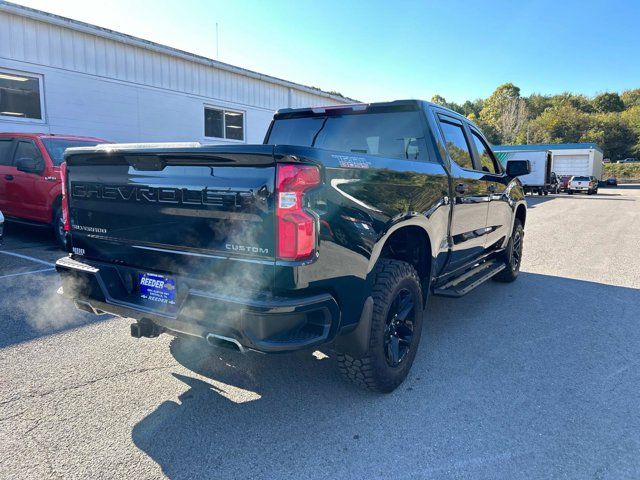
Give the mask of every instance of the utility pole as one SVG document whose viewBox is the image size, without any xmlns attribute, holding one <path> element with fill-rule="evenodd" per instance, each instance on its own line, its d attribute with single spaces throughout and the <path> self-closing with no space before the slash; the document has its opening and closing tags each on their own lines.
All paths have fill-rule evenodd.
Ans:
<svg viewBox="0 0 640 480">
<path fill-rule="evenodd" d="M 218 22 L 216 22 L 216 60 L 219 60 L 219 37 L 218 33 L 219 29 L 218 26 Z"/>
</svg>

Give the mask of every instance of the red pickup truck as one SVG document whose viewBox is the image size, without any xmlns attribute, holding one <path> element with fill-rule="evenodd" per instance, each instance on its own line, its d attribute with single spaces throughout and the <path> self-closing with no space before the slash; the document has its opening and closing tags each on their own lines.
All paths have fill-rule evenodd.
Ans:
<svg viewBox="0 0 640 480">
<path fill-rule="evenodd" d="M 37 133 L 0 133 L 0 209 L 8 220 L 31 224 L 52 225 L 56 238 L 62 247 L 66 246 L 62 219 L 60 165 L 63 160 L 63 154 L 66 148 L 81 146 L 91 146 L 101 143 L 110 143 L 98 138 Z"/>
</svg>

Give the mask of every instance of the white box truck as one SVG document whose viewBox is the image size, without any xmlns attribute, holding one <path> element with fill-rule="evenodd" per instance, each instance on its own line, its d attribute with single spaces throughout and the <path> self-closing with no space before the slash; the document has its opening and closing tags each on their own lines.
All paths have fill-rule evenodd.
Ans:
<svg viewBox="0 0 640 480">
<path fill-rule="evenodd" d="M 543 151 L 550 151 L 552 156 L 551 165 L 551 171 L 561 178 L 568 178 L 572 176 L 594 176 L 598 181 L 602 181 L 603 165 L 603 152 L 597 144 L 593 143 L 568 143 L 566 144 L 538 144 L 494 146 L 495 151 L 506 152 Z"/>
<path fill-rule="evenodd" d="M 526 193 L 537 193 L 540 195 L 551 193 L 558 193 L 558 182 L 555 175 L 552 171 L 552 155 L 550 151 L 546 150 L 501 150 L 500 147 L 495 147 L 494 152 L 501 163 L 506 167 L 509 162 L 516 161 L 528 161 L 530 165 L 530 173 L 526 175 L 518 177 L 522 183 Z"/>
<path fill-rule="evenodd" d="M 598 181 L 602 181 L 603 163 L 603 152 L 596 148 L 588 149 L 578 148 L 580 149 L 566 149 L 552 152 L 552 168 L 559 176 L 578 176 L 595 177 Z"/>
</svg>

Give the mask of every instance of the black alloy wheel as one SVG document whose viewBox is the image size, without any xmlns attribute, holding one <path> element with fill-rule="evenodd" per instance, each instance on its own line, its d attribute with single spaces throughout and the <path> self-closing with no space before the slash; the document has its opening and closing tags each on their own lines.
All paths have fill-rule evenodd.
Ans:
<svg viewBox="0 0 640 480">
<path fill-rule="evenodd" d="M 416 301 L 412 292 L 405 288 L 399 291 L 391 304 L 387 315 L 386 326 L 384 332 L 384 340 L 385 358 L 389 366 L 396 367 L 404 361 L 410 349 L 413 338 L 414 328 L 415 306 Z"/>
<path fill-rule="evenodd" d="M 516 229 L 513 234 L 511 254 L 510 265 L 513 271 L 519 270 L 520 265 L 522 256 L 523 244 L 523 238 L 521 229 Z"/>
</svg>

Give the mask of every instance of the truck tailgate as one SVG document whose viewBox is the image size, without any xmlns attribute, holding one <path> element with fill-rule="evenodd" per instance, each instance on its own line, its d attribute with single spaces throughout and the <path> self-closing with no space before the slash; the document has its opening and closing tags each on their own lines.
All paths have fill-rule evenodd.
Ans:
<svg viewBox="0 0 640 480">
<path fill-rule="evenodd" d="M 575 181 L 575 180 L 571 182 L 571 188 L 578 189 L 586 189 L 590 188 L 590 182 L 588 181 Z"/>
<path fill-rule="evenodd" d="M 204 279 L 216 279 L 218 283 L 231 276 L 251 288 L 270 288 L 273 274 L 275 233 L 272 193 L 274 189 L 275 163 L 272 146 L 226 146 L 195 149 L 184 148 L 138 149 L 115 146 L 107 148 L 70 150 L 67 155 L 67 186 L 73 251 L 84 258 L 136 267 L 142 270 L 166 272 Z"/>
</svg>

